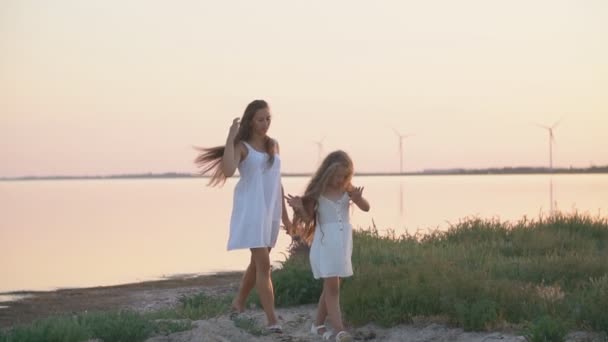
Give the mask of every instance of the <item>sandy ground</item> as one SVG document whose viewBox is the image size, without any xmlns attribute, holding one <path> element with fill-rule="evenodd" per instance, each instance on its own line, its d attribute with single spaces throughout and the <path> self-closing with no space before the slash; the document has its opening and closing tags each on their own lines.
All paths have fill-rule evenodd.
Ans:
<svg viewBox="0 0 608 342">
<path fill-rule="evenodd" d="M 146 342 L 186 342 L 201 341 L 208 342 L 261 341 L 268 342 L 272 341 L 287 342 L 322 341 L 321 337 L 313 335 L 309 332 L 315 312 L 315 305 L 312 305 L 277 309 L 284 330 L 282 334 L 275 334 L 259 335 L 259 329 L 263 327 L 264 315 L 260 310 L 254 310 L 245 314 L 246 318 L 255 322 L 257 328 L 252 334 L 250 329 L 237 327 L 236 323 L 226 316 L 194 322 L 195 329 L 166 336 L 149 338 Z M 466 332 L 459 328 L 450 327 L 444 324 L 424 322 L 384 328 L 371 324 L 361 327 L 350 329 L 355 341 L 374 341 L 395 342 L 399 341 L 418 342 L 444 341 L 459 342 L 490 342 L 494 341 L 513 342 L 527 341 L 525 337 L 516 334 L 504 332 Z M 581 332 L 574 332 L 567 336 L 566 342 L 605 341 L 602 337 L 596 334 Z"/>
<path fill-rule="evenodd" d="M 223 274 L 161 280 L 113 286 L 70 289 L 46 292 L 26 292 L 17 294 L 25 296 L 25 298 L 14 302 L 1 302 L 0 306 L 6 306 L 0 309 L 0 328 L 4 328 L 18 324 L 28 323 L 36 319 L 56 314 L 65 314 L 88 311 L 97 311 L 123 309 L 132 309 L 140 311 L 153 310 L 170 307 L 176 304 L 181 295 L 194 295 L 204 290 L 210 293 L 234 293 L 240 279 L 241 273 L 223 273 Z"/>
<path fill-rule="evenodd" d="M 48 292 L 21 293 L 27 297 L 14 302 L 2 302 L 0 312 L 0 328 L 5 328 L 13 325 L 27 323 L 50 315 L 103 310 L 130 309 L 138 311 L 147 311 L 176 306 L 181 295 L 192 295 L 202 292 L 212 295 L 234 294 L 241 276 L 237 272 L 216 275 L 180 278 L 115 286 L 77 289 L 70 289 Z M 321 341 L 320 337 L 312 335 L 309 331 L 315 314 L 315 305 L 293 307 L 277 309 L 284 332 L 280 334 L 267 334 L 264 330 L 264 315 L 261 309 L 250 309 L 233 321 L 226 315 L 211 319 L 193 322 L 193 329 L 169 335 L 150 338 L 145 342 L 174 342 L 207 341 L 211 342 L 262 341 Z M 527 341 L 524 337 L 511 332 L 465 332 L 459 328 L 451 327 L 436 320 L 421 319 L 415 320 L 413 324 L 384 328 L 372 324 L 350 329 L 356 341 L 452 341 L 456 342 L 465 341 L 479 342 L 502 341 L 506 342 Z M 568 335 L 567 341 L 604 341 L 600 335 L 583 332 L 575 332 Z"/>
</svg>

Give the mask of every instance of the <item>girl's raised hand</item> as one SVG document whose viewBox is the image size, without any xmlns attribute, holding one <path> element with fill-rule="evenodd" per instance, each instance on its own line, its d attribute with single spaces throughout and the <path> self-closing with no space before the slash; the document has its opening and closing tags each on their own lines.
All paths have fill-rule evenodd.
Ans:
<svg viewBox="0 0 608 342">
<path fill-rule="evenodd" d="M 353 201 L 357 201 L 361 199 L 364 188 L 365 187 L 353 187 L 348 193 L 350 197 Z"/>
<path fill-rule="evenodd" d="M 290 194 L 288 194 L 285 198 L 287 202 L 292 208 L 297 209 L 304 209 L 302 198 L 299 196 L 293 196 Z"/>
</svg>

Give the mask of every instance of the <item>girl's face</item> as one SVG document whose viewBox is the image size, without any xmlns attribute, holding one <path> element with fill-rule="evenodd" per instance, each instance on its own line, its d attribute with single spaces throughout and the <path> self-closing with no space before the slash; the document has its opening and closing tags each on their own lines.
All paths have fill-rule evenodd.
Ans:
<svg viewBox="0 0 608 342">
<path fill-rule="evenodd" d="M 265 136 L 267 132 L 271 122 L 271 118 L 270 109 L 267 107 L 258 110 L 254 115 L 251 125 L 252 125 L 252 132 L 257 135 Z"/>
<path fill-rule="evenodd" d="M 349 175 L 348 173 L 348 169 L 346 167 L 340 166 L 342 167 L 338 167 L 332 176 L 329 182 L 329 184 L 332 188 L 337 189 L 345 189 L 347 180 Z"/>
</svg>

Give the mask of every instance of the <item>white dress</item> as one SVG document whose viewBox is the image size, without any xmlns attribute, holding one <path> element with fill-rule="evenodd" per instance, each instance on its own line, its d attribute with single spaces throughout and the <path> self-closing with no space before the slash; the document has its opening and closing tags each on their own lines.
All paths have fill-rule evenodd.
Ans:
<svg viewBox="0 0 608 342">
<path fill-rule="evenodd" d="M 279 233 L 282 208 L 282 195 L 280 173 L 280 166 L 281 162 L 278 154 L 275 154 L 273 164 L 268 164 L 269 155 L 264 152 L 257 151 L 247 143 L 243 142 L 248 149 L 248 153 L 245 159 L 241 161 L 238 167 L 240 178 L 234 189 L 233 206 L 230 224 L 230 233 L 227 248 L 229 250 L 265 247 L 274 247 Z"/>
<path fill-rule="evenodd" d="M 323 196 L 319 196 L 317 211 L 317 223 L 310 251 L 309 257 L 314 279 L 333 277 L 348 277 L 353 275 L 351 260 L 352 252 L 352 227 L 350 223 L 349 212 L 350 198 L 345 191 L 338 201 L 333 201 Z"/>
</svg>

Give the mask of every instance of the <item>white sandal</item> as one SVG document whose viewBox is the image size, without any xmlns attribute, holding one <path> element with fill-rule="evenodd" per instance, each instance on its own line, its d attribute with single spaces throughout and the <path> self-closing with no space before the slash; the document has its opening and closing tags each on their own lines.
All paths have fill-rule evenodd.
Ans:
<svg viewBox="0 0 608 342">
<path fill-rule="evenodd" d="M 353 337 L 348 332 L 344 331 L 341 331 L 337 333 L 335 340 L 338 342 L 351 342 L 353 341 Z"/>
<path fill-rule="evenodd" d="M 273 333 L 282 334 L 283 332 L 282 328 L 280 324 L 276 324 L 269 326 L 265 327 L 265 330 L 269 333 Z"/>
<path fill-rule="evenodd" d="M 324 329 L 326 329 L 326 326 L 322 324 L 322 325 L 315 326 L 314 323 L 313 323 L 310 330 L 311 334 L 321 336 L 324 334 L 319 333 L 319 330 Z"/>
</svg>

